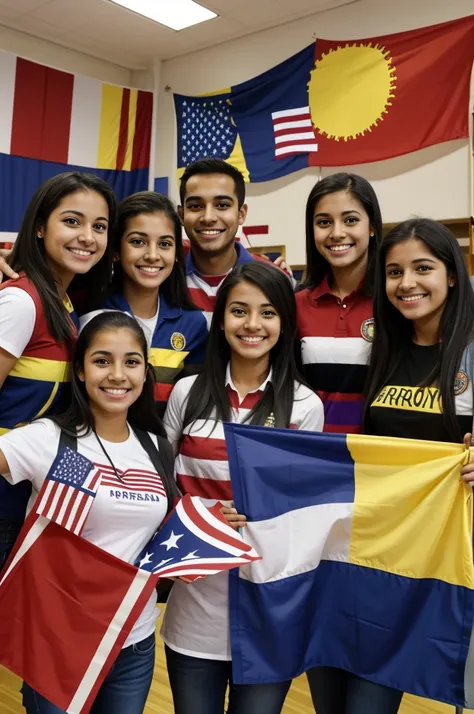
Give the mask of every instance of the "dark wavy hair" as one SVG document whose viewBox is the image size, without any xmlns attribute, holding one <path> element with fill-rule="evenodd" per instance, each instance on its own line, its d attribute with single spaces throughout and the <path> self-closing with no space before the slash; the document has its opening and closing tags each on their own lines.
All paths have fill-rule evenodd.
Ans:
<svg viewBox="0 0 474 714">
<path fill-rule="evenodd" d="M 272 381 L 268 383 L 261 399 L 250 413 L 247 420 L 251 424 L 264 424 L 266 419 L 273 413 L 276 427 L 289 427 L 294 400 L 295 381 L 305 383 L 298 370 L 296 336 L 296 304 L 294 294 L 289 280 L 280 270 L 258 261 L 239 265 L 227 276 L 218 292 L 210 330 L 207 352 L 203 369 L 191 387 L 184 418 L 184 426 L 200 419 L 209 419 L 215 409 L 216 421 L 230 421 L 231 409 L 225 382 L 226 369 L 232 353 L 222 328 L 226 306 L 231 290 L 242 282 L 248 282 L 256 286 L 263 292 L 278 314 L 281 321 L 281 334 L 279 340 L 270 352 L 270 362 L 272 369 Z"/>
<path fill-rule="evenodd" d="M 16 240 L 8 262 L 16 272 L 24 271 L 37 290 L 41 300 L 50 334 L 57 340 L 72 344 L 74 332 L 71 321 L 58 292 L 52 271 L 48 264 L 43 240 L 38 237 L 38 230 L 46 225 L 51 214 L 57 207 L 63 198 L 75 192 L 93 191 L 101 195 L 107 203 L 109 213 L 108 220 L 108 235 L 115 221 L 116 209 L 116 199 L 113 191 L 106 182 L 93 174 L 78 172 L 65 172 L 57 175 L 47 180 L 37 189 L 27 208 Z M 112 273 L 112 244 L 108 239 L 105 254 L 85 275 L 78 275 L 73 279 L 69 291 L 86 294 L 88 302 L 95 303 L 105 296 Z"/>
<path fill-rule="evenodd" d="M 85 384 L 79 379 L 78 370 L 83 370 L 85 353 L 99 333 L 106 330 L 128 329 L 135 336 L 143 354 L 145 364 L 148 364 L 148 347 L 144 333 L 138 322 L 128 314 L 118 311 L 108 311 L 99 314 L 87 323 L 79 335 L 73 359 L 71 382 L 71 402 L 67 410 L 61 414 L 48 417 L 58 425 L 64 431 L 72 436 L 87 436 L 94 428 L 94 419 L 90 406 Z M 154 399 L 154 373 L 152 368 L 148 368 L 142 392 L 134 404 L 129 407 L 127 419 L 131 426 L 166 438 L 166 434 L 161 421 L 156 411 Z"/>
<path fill-rule="evenodd" d="M 119 254 L 121 241 L 127 230 L 127 223 L 130 219 L 139 215 L 148 215 L 156 213 L 162 213 L 169 218 L 173 225 L 173 232 L 175 240 L 176 260 L 172 272 L 160 288 L 166 300 L 170 305 L 184 309 L 197 309 L 192 301 L 187 287 L 185 273 L 185 260 L 182 239 L 182 228 L 179 216 L 171 200 L 167 197 L 156 192 L 148 191 L 141 191 L 126 198 L 118 205 L 117 221 L 113 231 L 113 248 L 114 254 Z M 111 293 L 122 292 L 124 275 L 120 262 L 114 262 L 114 274 L 111 287 Z"/>
<path fill-rule="evenodd" d="M 246 192 L 244 178 L 241 172 L 231 164 L 221 159 L 208 157 L 195 161 L 187 166 L 181 178 L 179 188 L 181 205 L 183 205 L 185 199 L 187 182 L 193 175 L 210 174 L 223 174 L 228 176 L 233 179 L 235 186 L 235 192 L 237 197 L 239 210 L 245 202 Z"/>
<path fill-rule="evenodd" d="M 474 295 L 463 254 L 456 238 L 446 227 L 436 221 L 424 218 L 417 218 L 403 222 L 390 231 L 383 241 L 377 256 L 374 295 L 375 336 L 367 381 L 364 421 L 366 431 L 370 434 L 370 405 L 396 369 L 413 338 L 413 323 L 402 315 L 390 302 L 386 293 L 386 257 L 393 246 L 413 238 L 422 241 L 435 257 L 445 264 L 448 276 L 455 278 L 455 284 L 449 288 L 439 327 L 439 357 L 434 370 L 428 375 L 423 386 L 438 383 L 443 407 L 443 419 L 445 427 L 452 441 L 461 441 L 463 436 L 455 415 L 454 384 L 464 350 L 473 339 L 474 327 Z"/>
<path fill-rule="evenodd" d="M 377 197 L 370 183 L 364 178 L 358 175 L 340 172 L 330 175 L 316 183 L 309 195 L 306 206 L 305 218 L 306 238 L 306 268 L 304 281 L 301 285 L 301 289 L 307 288 L 313 289 L 320 285 L 325 276 L 331 273 L 331 266 L 316 248 L 314 237 L 314 214 L 316 205 L 323 197 L 336 192 L 345 191 L 349 193 L 362 204 L 369 218 L 370 225 L 375 235 L 369 238 L 368 257 L 368 265 L 364 285 L 364 292 L 369 295 L 372 293 L 375 273 L 375 259 L 377 248 L 382 239 L 382 217 Z"/>
</svg>

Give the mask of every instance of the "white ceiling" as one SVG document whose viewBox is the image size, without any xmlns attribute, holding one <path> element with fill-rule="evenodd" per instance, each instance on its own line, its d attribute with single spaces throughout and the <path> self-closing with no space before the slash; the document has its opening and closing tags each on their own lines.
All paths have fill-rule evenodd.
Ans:
<svg viewBox="0 0 474 714">
<path fill-rule="evenodd" d="M 201 4 L 218 13 L 217 18 L 178 32 L 173 31 L 125 9 L 107 0 L 0 0 L 0 24 L 14 29 L 96 57 L 130 69 L 143 69 L 150 66 L 154 57 L 168 59 L 253 33 L 359 0 L 200 0 Z"/>
</svg>

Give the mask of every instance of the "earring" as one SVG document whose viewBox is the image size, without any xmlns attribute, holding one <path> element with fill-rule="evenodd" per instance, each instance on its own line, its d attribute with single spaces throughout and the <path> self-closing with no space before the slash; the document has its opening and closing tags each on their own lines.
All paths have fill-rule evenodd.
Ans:
<svg viewBox="0 0 474 714">
<path fill-rule="evenodd" d="M 44 236 L 40 233 L 37 233 L 37 237 L 38 239 L 42 239 L 43 237 Z"/>
</svg>

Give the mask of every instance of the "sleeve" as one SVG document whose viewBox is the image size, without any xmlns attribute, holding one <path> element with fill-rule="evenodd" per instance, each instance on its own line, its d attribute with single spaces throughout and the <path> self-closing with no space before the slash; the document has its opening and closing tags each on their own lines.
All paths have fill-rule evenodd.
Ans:
<svg viewBox="0 0 474 714">
<path fill-rule="evenodd" d="M 311 431 L 322 432 L 324 427 L 324 407 L 320 398 L 313 392 L 309 390 L 305 390 L 305 395 L 302 395 L 303 402 L 305 410 L 303 415 L 298 425 L 298 429 Z"/>
<path fill-rule="evenodd" d="M 30 295 L 20 288 L 8 287 L 0 292 L 0 347 L 18 359 L 24 351 L 32 336 L 36 319 L 36 309 L 35 304 Z"/>
<path fill-rule="evenodd" d="M 59 442 L 59 429 L 54 423 L 47 419 L 42 419 L 24 427 L 13 429 L 0 437 L 0 449 L 4 455 L 9 467 L 9 473 L 3 475 L 9 483 L 14 484 L 27 480 L 31 481 L 35 490 L 39 491 L 52 464 L 56 455 Z"/>
<path fill-rule="evenodd" d="M 178 445 L 182 435 L 186 398 L 190 388 L 190 379 L 183 379 L 177 382 L 170 395 L 164 416 L 163 421 L 169 441 L 172 446 L 175 456 L 178 451 Z"/>
<path fill-rule="evenodd" d="M 103 310 L 96 310 L 87 313 L 79 317 L 79 331 L 83 331 L 82 330 L 88 322 L 89 322 L 95 317 L 105 311 Z"/>
<path fill-rule="evenodd" d="M 197 372 L 201 368 L 205 358 L 209 334 L 207 325 L 207 321 L 202 311 L 196 311 L 194 315 L 195 319 L 194 324 L 194 332 L 190 341 L 190 348 L 189 353 L 186 359 L 183 371 L 183 376 L 188 376 Z"/>
</svg>

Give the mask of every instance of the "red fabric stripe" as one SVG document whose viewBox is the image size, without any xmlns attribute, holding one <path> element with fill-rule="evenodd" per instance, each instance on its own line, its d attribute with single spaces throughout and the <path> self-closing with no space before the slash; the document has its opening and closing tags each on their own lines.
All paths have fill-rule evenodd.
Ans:
<svg viewBox="0 0 474 714">
<path fill-rule="evenodd" d="M 269 225 L 261 225 L 259 226 L 243 226 L 242 229 L 243 233 L 247 236 L 269 234 Z"/>
<path fill-rule="evenodd" d="M 153 94 L 150 92 L 139 91 L 137 99 L 136 120 L 133 147 L 131 169 L 148 168 L 150 164 L 151 136 L 153 101 Z"/>
<path fill-rule="evenodd" d="M 130 89 L 123 88 L 122 100 L 120 122 L 119 135 L 117 153 L 117 158 L 116 169 L 122 171 L 126 154 L 128 139 L 129 110 L 130 104 Z"/>
<path fill-rule="evenodd" d="M 12 125 L 11 154 L 60 163 L 68 163 L 68 154 L 74 75 L 61 72 L 18 57 L 17 61 L 15 91 Z"/>
<path fill-rule="evenodd" d="M 154 388 L 154 397 L 155 401 L 167 402 L 175 384 L 155 383 Z"/>
<path fill-rule="evenodd" d="M 193 496 L 198 496 L 202 498 L 221 500 L 226 501 L 233 500 L 231 481 L 223 481 L 206 478 L 198 478 L 191 476 L 181 474 L 177 474 L 177 483 L 182 493 L 188 493 Z"/>
<path fill-rule="evenodd" d="M 286 140 L 278 143 L 276 146 L 277 149 L 282 149 L 288 147 L 288 146 L 311 145 L 317 146 L 317 142 L 315 138 L 309 139 L 298 138 L 297 136 L 288 133 Z"/>
<path fill-rule="evenodd" d="M 299 121 L 304 120 L 311 119 L 311 114 L 307 111 L 299 114 L 280 117 L 271 119 L 275 128 L 280 124 L 288 122 Z"/>
<path fill-rule="evenodd" d="M 210 438 L 185 435 L 182 441 L 179 452 L 181 456 L 184 456 L 197 459 L 203 459 L 221 461 L 227 461 L 228 459 L 225 439 Z"/>
<path fill-rule="evenodd" d="M 80 519 L 84 510 L 87 506 L 87 502 L 90 497 L 85 494 L 82 494 L 82 501 L 80 505 L 77 509 L 72 525 L 71 529 L 73 533 L 79 534 L 79 532 L 77 531 Z M 84 522 L 83 528 L 85 524 Z"/>
<path fill-rule="evenodd" d="M 324 429 L 325 432 L 338 433 L 342 433 L 357 434 L 362 432 L 362 426 L 346 425 L 339 425 L 325 424 Z"/>
<path fill-rule="evenodd" d="M 326 392 L 318 390 L 317 393 L 321 400 L 324 402 L 328 400 L 339 402 L 364 402 L 364 394 L 346 393 L 336 393 Z"/>
<path fill-rule="evenodd" d="M 207 534 L 216 539 L 230 546 L 237 548 L 241 551 L 249 551 L 252 547 L 239 540 L 232 534 L 228 534 L 213 526 L 206 520 L 201 515 L 190 500 L 184 497 L 182 501 L 182 507 L 186 514 L 195 525 Z M 228 522 L 220 512 L 219 506 L 213 508 L 212 513 L 214 517 L 219 519 L 222 523 L 228 526 Z"/>
<path fill-rule="evenodd" d="M 199 274 L 200 278 L 208 285 L 211 287 L 218 287 L 223 280 L 227 277 L 227 274 L 219 275 L 215 275 L 217 276 L 212 275 L 208 276 L 208 275 Z"/>
<path fill-rule="evenodd" d="M 208 296 L 202 289 L 198 288 L 194 288 L 190 287 L 189 290 L 192 300 L 197 307 L 202 310 L 208 312 L 213 312 L 216 300 L 216 296 Z"/>
</svg>

